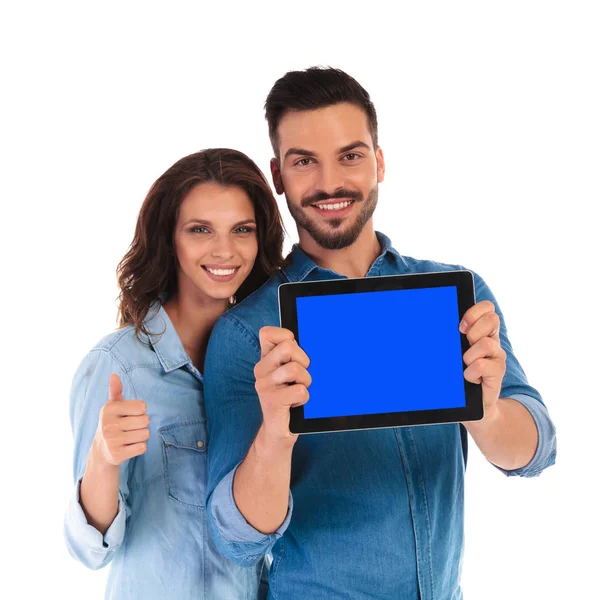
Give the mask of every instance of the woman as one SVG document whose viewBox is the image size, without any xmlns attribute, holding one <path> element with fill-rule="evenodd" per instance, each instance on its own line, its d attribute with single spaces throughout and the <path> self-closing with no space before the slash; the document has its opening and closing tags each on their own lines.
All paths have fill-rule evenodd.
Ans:
<svg viewBox="0 0 600 600">
<path fill-rule="evenodd" d="M 113 561 L 105 597 L 124 599 L 256 599 L 261 567 L 242 569 L 219 555 L 208 534 L 205 516 L 206 457 L 209 448 L 202 391 L 203 363 L 210 331 L 226 307 L 257 289 L 282 262 L 283 227 L 276 203 L 265 177 L 247 156 L 231 149 L 210 149 L 185 157 L 170 168 L 152 186 L 141 208 L 132 245 L 117 269 L 120 292 L 120 328 L 102 339 L 85 357 L 75 375 L 71 395 L 71 421 L 75 439 L 74 477 L 76 485 L 65 521 L 65 533 L 70 553 L 90 568 L 97 569 Z"/>
</svg>

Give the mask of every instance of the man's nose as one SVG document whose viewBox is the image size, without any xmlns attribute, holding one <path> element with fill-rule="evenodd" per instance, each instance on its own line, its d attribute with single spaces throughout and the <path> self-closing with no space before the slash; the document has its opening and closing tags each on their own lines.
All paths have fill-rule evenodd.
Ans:
<svg viewBox="0 0 600 600">
<path fill-rule="evenodd" d="M 319 172 L 318 189 L 332 196 L 335 192 L 344 187 L 344 175 L 342 169 L 343 168 L 336 163 L 334 164 L 322 164 Z"/>
</svg>

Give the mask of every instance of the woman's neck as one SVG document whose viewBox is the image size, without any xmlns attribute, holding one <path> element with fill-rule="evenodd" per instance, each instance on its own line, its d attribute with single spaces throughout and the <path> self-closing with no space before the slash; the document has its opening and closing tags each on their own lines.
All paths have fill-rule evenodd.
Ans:
<svg viewBox="0 0 600 600">
<path fill-rule="evenodd" d="M 184 294 L 176 294 L 163 305 L 187 353 L 195 367 L 203 371 L 205 355 L 211 331 L 219 316 L 226 310 L 227 300 L 202 299 Z"/>
</svg>

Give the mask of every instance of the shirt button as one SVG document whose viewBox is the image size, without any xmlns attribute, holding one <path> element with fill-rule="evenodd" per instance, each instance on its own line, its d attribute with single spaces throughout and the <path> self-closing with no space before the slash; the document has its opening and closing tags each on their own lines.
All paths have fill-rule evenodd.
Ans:
<svg viewBox="0 0 600 600">
<path fill-rule="evenodd" d="M 200 441 L 197 442 L 197 446 L 198 448 L 202 448 L 204 446 L 204 442 L 200 440 Z"/>
</svg>

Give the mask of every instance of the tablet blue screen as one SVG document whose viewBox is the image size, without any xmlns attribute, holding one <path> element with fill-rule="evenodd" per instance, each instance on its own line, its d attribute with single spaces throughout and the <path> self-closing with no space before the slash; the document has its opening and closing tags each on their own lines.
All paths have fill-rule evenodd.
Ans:
<svg viewBox="0 0 600 600">
<path fill-rule="evenodd" d="M 312 378 L 309 401 L 304 407 L 304 418 L 315 418 L 466 407 L 460 334 L 457 291 L 455 286 L 302 297 L 296 298 L 299 342 L 311 361 L 308 371 Z"/>
</svg>

